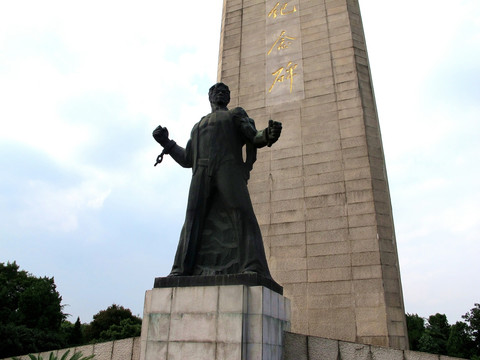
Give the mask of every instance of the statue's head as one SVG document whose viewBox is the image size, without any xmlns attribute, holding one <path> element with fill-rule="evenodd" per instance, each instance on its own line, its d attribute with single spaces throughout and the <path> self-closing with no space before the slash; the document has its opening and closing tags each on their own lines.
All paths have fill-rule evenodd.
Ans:
<svg viewBox="0 0 480 360">
<path fill-rule="evenodd" d="M 209 99 L 211 104 L 220 105 L 218 106 L 226 107 L 230 101 L 230 92 L 228 86 L 223 83 L 218 83 L 214 85 L 209 89 Z"/>
</svg>

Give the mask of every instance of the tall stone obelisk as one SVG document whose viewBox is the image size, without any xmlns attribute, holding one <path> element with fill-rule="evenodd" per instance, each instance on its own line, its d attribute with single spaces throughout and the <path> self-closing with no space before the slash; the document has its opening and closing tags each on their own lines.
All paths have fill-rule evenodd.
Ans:
<svg viewBox="0 0 480 360">
<path fill-rule="evenodd" d="M 311 335 L 400 348 L 408 347 L 402 290 L 389 191 L 379 126 L 358 0 L 225 0 L 224 4 L 218 73 L 218 80 L 230 86 L 232 100 L 230 106 L 242 106 L 256 122 L 258 128 L 264 128 L 269 118 L 282 122 L 284 130 L 273 151 L 260 151 L 248 186 L 261 227 L 270 268 L 274 279 L 284 286 L 285 295 L 292 300 L 292 331 Z"/>
</svg>

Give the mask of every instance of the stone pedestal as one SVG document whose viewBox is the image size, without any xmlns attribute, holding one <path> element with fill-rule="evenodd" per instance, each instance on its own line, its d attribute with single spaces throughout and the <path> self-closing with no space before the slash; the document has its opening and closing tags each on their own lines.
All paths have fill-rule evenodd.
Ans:
<svg viewBox="0 0 480 360">
<path fill-rule="evenodd" d="M 155 288 L 146 292 L 142 330 L 140 360 L 164 360 L 193 359 L 200 360 L 271 359 L 280 360 L 282 355 L 283 332 L 290 330 L 290 300 L 264 286 L 232 285 L 210 286 L 172 287 Z"/>
</svg>

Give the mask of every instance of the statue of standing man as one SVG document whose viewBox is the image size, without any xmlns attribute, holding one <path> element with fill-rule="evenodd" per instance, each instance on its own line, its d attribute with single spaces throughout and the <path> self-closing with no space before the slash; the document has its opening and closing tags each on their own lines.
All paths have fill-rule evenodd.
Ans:
<svg viewBox="0 0 480 360">
<path fill-rule="evenodd" d="M 282 123 L 270 120 L 267 129 L 257 131 L 253 120 L 249 118 L 245 110 L 239 107 L 230 110 L 226 107 L 230 101 L 229 87 L 222 83 L 217 83 L 209 89 L 209 96 L 212 112 L 201 119 L 192 129 L 190 139 L 184 149 L 168 138 L 168 130 L 160 125 L 153 132 L 153 137 L 175 161 L 183 167 L 192 169 L 192 178 L 189 193 L 185 222 L 183 226 L 172 270 L 169 276 L 216 275 L 224 274 L 255 273 L 267 278 L 271 279 L 259 226 L 254 213 L 247 187 L 249 175 L 255 161 L 257 148 L 273 145 L 281 135 Z M 242 147 L 246 146 L 246 161 L 243 160 Z"/>
</svg>

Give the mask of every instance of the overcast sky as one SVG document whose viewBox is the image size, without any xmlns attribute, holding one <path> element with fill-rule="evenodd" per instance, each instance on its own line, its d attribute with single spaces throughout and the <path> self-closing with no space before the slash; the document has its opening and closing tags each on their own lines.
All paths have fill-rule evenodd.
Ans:
<svg viewBox="0 0 480 360">
<path fill-rule="evenodd" d="M 152 288 L 155 277 L 169 274 L 183 220 L 191 172 L 168 158 L 159 166 L 152 167 L 160 149 L 150 135 L 157 124 L 167 126 L 173 139 L 184 145 L 193 124 L 209 111 L 207 90 L 216 80 L 222 0 L 194 1 L 82 1 L 0 1 L 0 262 L 13 261 L 36 276 L 54 276 L 71 321 L 91 322 L 93 315 L 114 303 L 130 308 L 134 314 L 142 315 L 144 291 Z M 381 126 L 394 213 L 406 311 L 426 317 L 437 312 L 445 313 L 452 324 L 480 301 L 480 168 L 480 2 L 476 0 L 406 0 L 402 1 L 360 0 Z"/>
</svg>

